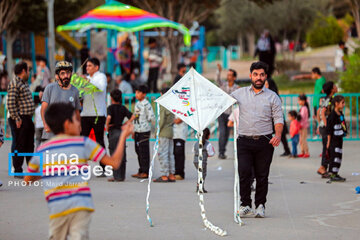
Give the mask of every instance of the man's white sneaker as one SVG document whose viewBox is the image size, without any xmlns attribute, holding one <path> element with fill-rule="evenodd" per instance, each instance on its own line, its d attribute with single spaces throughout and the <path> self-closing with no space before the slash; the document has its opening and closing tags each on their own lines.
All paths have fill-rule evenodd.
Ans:
<svg viewBox="0 0 360 240">
<path fill-rule="evenodd" d="M 243 217 L 253 215 L 253 210 L 248 206 L 240 206 L 239 213 L 240 217 Z"/>
<path fill-rule="evenodd" d="M 261 204 L 257 207 L 256 211 L 255 216 L 255 218 L 264 218 L 265 216 L 265 208 L 263 204 Z"/>
</svg>

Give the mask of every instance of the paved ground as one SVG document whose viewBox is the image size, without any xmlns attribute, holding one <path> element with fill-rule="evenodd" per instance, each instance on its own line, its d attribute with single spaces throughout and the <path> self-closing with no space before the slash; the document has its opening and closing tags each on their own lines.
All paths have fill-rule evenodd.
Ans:
<svg viewBox="0 0 360 240">
<path fill-rule="evenodd" d="M 246 225 L 240 227 L 233 222 L 233 164 L 232 143 L 229 147 L 227 160 L 209 159 L 206 188 L 210 192 L 205 195 L 205 206 L 209 220 L 227 230 L 229 239 L 300 239 L 359 239 L 360 229 L 360 195 L 355 194 L 354 188 L 360 184 L 360 176 L 351 175 L 360 171 L 359 154 L 359 142 L 345 142 L 343 166 L 340 174 L 347 178 L 347 182 L 327 184 L 315 172 L 319 164 L 320 142 L 310 143 L 312 157 L 308 159 L 298 159 L 280 158 L 281 148 L 276 150 L 271 170 L 268 200 L 265 219 L 244 218 Z M 200 215 L 197 196 L 195 192 L 196 172 L 192 164 L 191 143 L 187 143 L 186 180 L 174 183 L 152 184 L 151 205 L 151 214 L 156 227 L 149 227 L 145 213 L 146 182 L 141 182 L 129 176 L 138 170 L 132 143 L 128 143 L 128 162 L 126 183 L 109 183 L 103 178 L 91 178 L 91 184 L 96 210 L 93 215 L 90 233 L 92 239 L 216 239 L 220 238 L 204 228 Z M 0 189 L 0 240 L 46 239 L 48 231 L 47 208 L 41 187 L 20 187 L 8 186 L 15 180 L 7 175 L 7 155 L 11 145 L 7 141 L 0 151 L 0 178 L 4 184 Z M 159 176 L 157 160 L 155 166 L 155 176 Z"/>
<path fill-rule="evenodd" d="M 300 52 L 295 55 L 295 60 L 300 63 L 300 71 L 309 72 L 314 66 L 318 66 L 323 72 L 327 71 L 327 66 L 333 66 L 334 64 L 335 51 L 337 46 L 332 44 L 331 46 L 323 47 L 315 49 L 309 52 Z M 245 79 L 249 78 L 249 71 L 251 64 L 258 59 L 254 60 L 244 60 L 238 61 L 240 60 L 233 61 L 233 60 L 229 62 L 229 68 L 236 70 L 238 75 L 238 79 Z M 211 79 L 215 79 L 216 67 L 216 63 L 212 63 L 209 65 L 205 65 L 205 71 L 203 74 L 206 78 Z M 226 74 L 224 71 L 222 74 L 222 78 L 226 79 Z"/>
</svg>

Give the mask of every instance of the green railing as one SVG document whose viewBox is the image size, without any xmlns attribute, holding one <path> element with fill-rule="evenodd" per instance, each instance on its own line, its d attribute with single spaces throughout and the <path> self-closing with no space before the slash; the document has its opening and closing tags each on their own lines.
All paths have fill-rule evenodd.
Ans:
<svg viewBox="0 0 360 240">
<path fill-rule="evenodd" d="M 360 141 L 359 132 L 359 103 L 360 93 L 344 93 L 342 94 L 345 98 L 346 106 L 344 110 L 345 119 L 348 127 L 348 133 L 344 140 L 356 141 Z M 287 120 L 287 111 L 294 110 L 298 111 L 300 107 L 298 104 L 298 94 L 288 94 L 284 95 L 280 95 L 282 101 L 285 120 Z M 320 137 L 316 135 L 316 122 L 313 118 L 313 109 L 312 105 L 315 94 L 307 94 L 311 114 L 310 121 L 308 141 L 321 141 Z M 2 122 L 5 133 L 9 133 L 9 128 L 7 118 L 8 117 L 6 105 L 4 99 L 8 92 L 0 92 L 1 102 L 0 115 L 3 120 Z M 135 94 L 123 94 L 123 105 L 127 106 L 130 111 L 133 111 L 136 100 L 135 98 Z M 213 134 L 210 140 L 214 141 L 218 141 L 218 125 L 217 121 L 212 122 L 209 127 L 209 128 Z M 156 103 L 153 101 L 161 95 L 156 93 L 156 94 L 147 94 L 147 99 L 149 100 L 153 107 L 155 114 L 157 113 L 156 108 Z M 196 141 L 195 132 L 189 127 L 188 137 L 188 141 Z M 155 132 L 155 123 L 153 123 L 152 132 Z M 11 140 L 11 137 L 5 137 L 5 140 Z M 37 93 L 33 93 L 33 96 L 37 95 Z M 150 140 L 154 141 L 154 137 Z M 229 141 L 233 141 L 232 137 Z M 130 138 L 129 141 L 133 141 Z M 108 98 L 109 101 L 109 95 Z"/>
</svg>

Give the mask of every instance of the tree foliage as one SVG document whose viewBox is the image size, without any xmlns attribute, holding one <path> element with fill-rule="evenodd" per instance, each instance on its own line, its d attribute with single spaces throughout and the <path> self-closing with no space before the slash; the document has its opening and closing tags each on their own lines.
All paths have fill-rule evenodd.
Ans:
<svg viewBox="0 0 360 240">
<path fill-rule="evenodd" d="M 343 39 L 344 32 L 343 30 L 338 23 L 335 17 L 331 16 L 325 17 L 327 16 L 321 15 L 319 14 L 317 18 L 315 19 L 314 23 L 308 32 L 306 38 L 308 44 L 312 47 L 317 47 L 329 45 L 334 44 L 336 44 Z"/>
<path fill-rule="evenodd" d="M 234 0 L 230 1 L 224 0 L 222 2 L 222 7 L 217 11 L 221 27 L 219 35 L 227 37 L 228 39 L 235 40 L 237 32 L 245 33 L 251 31 L 258 35 L 265 29 L 269 29 L 273 36 L 280 35 L 290 37 L 285 35 L 294 35 L 298 32 L 304 33 L 304 30 L 310 26 L 316 16 L 316 13 L 319 11 L 323 13 L 327 12 L 329 5 L 329 0 L 319 0 L 315 1 L 311 0 L 287 0 L 265 1 Z M 265 2 L 273 4 L 262 4 Z"/>
<path fill-rule="evenodd" d="M 9 24 L 11 24 L 11 23 L 15 17 L 15 12 L 16 14 L 19 4 L 19 0 L 1 0 L 0 3 L 0 33 L 1 33 L 6 29 L 8 28 Z"/>
<path fill-rule="evenodd" d="M 27 33 L 28 32 L 43 33 L 47 31 L 47 3 L 43 0 L 16 0 L 19 2 L 17 10 L 14 15 L 14 19 L 7 27 L 7 31 Z M 83 8 L 84 4 L 88 2 L 87 0 L 56 0 L 54 6 L 55 25 L 65 24 L 69 21 L 74 19 L 79 16 Z"/>
<path fill-rule="evenodd" d="M 342 72 L 340 76 L 341 80 L 341 87 L 344 92 L 360 92 L 360 54 L 358 53 L 352 54 L 354 55 L 349 56 L 347 60 L 346 71 Z"/>
</svg>

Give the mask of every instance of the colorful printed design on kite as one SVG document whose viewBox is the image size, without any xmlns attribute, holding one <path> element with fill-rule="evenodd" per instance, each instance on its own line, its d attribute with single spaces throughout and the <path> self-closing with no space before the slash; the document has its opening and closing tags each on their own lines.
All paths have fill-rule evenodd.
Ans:
<svg viewBox="0 0 360 240">
<path fill-rule="evenodd" d="M 182 112 L 178 110 L 174 109 L 172 109 L 172 113 L 173 111 L 174 113 L 182 115 L 186 117 L 189 117 L 193 115 L 193 112 L 195 112 L 195 109 L 191 108 L 190 107 L 190 112 L 189 110 L 185 113 Z"/>
<path fill-rule="evenodd" d="M 182 100 L 182 104 L 185 106 L 189 106 L 190 104 L 190 100 L 189 102 L 190 96 L 190 87 L 181 87 L 183 88 L 179 91 L 180 90 L 172 90 L 173 94 L 177 95 L 178 98 Z"/>
</svg>

